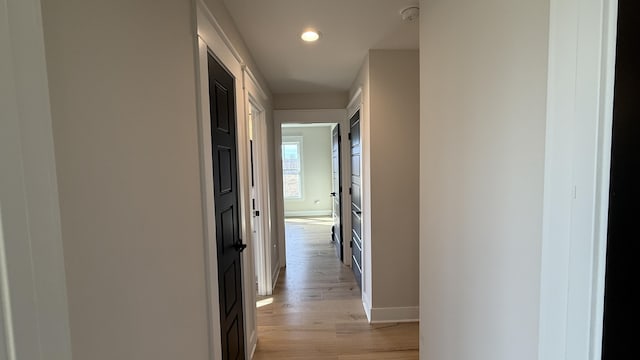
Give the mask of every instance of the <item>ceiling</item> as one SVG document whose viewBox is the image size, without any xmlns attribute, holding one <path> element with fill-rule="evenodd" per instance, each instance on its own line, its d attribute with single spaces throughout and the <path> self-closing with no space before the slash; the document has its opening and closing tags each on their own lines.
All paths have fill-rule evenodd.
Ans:
<svg viewBox="0 0 640 360">
<path fill-rule="evenodd" d="M 357 74 L 369 49 L 418 49 L 418 21 L 403 22 L 399 12 L 406 7 L 417 4 L 417 0 L 224 0 L 260 71 L 266 79 L 271 90 L 274 94 L 295 93 L 315 93 L 345 91 L 349 89 Z M 322 37 L 315 43 L 304 43 L 299 36 L 307 28 L 317 29 Z"/>
</svg>

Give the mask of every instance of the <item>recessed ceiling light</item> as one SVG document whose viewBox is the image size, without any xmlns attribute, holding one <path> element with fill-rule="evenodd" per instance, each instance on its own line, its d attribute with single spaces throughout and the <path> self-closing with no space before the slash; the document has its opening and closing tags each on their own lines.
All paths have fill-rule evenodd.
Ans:
<svg viewBox="0 0 640 360">
<path fill-rule="evenodd" d="M 306 31 L 301 34 L 301 38 L 303 41 L 310 42 L 314 42 L 318 40 L 320 36 L 318 32 L 313 30 L 309 30 L 307 31 Z"/>
</svg>

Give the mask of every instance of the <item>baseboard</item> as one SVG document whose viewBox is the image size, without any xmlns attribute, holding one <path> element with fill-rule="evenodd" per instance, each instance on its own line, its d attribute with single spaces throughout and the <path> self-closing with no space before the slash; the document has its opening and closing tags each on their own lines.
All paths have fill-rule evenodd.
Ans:
<svg viewBox="0 0 640 360">
<path fill-rule="evenodd" d="M 371 307 L 368 302 L 368 300 L 365 295 L 363 292 L 363 294 L 362 301 L 364 310 L 368 321 L 370 324 L 372 319 L 371 316 Z"/>
<path fill-rule="evenodd" d="M 302 217 L 321 216 L 328 216 L 332 215 L 332 211 L 330 210 L 311 210 L 309 211 L 285 211 L 285 217 Z"/>
<path fill-rule="evenodd" d="M 250 347 L 250 348 L 249 355 L 250 353 L 249 359 L 252 359 L 255 353 L 257 346 L 257 340 L 256 331 L 253 331 L 250 337 L 248 344 Z"/>
<path fill-rule="evenodd" d="M 278 261 L 276 268 L 274 269 L 272 269 L 272 293 L 275 288 L 277 283 L 281 269 L 279 262 Z"/>
<path fill-rule="evenodd" d="M 371 316 L 369 317 L 370 323 L 385 323 L 412 322 L 419 322 L 419 307 L 398 307 L 376 308 L 371 308 Z"/>
</svg>

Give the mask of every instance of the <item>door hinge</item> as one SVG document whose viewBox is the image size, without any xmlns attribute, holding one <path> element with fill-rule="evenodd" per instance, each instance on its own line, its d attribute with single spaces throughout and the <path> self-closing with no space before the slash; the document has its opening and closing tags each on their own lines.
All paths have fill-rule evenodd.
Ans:
<svg viewBox="0 0 640 360">
<path fill-rule="evenodd" d="M 351 140 L 351 134 L 349 131 L 348 135 L 348 139 Z"/>
<path fill-rule="evenodd" d="M 349 245 L 351 249 L 353 246 L 353 240 L 350 240 Z"/>
<path fill-rule="evenodd" d="M 352 193 L 352 189 L 350 186 L 349 191 L 349 195 L 353 194 Z"/>
</svg>

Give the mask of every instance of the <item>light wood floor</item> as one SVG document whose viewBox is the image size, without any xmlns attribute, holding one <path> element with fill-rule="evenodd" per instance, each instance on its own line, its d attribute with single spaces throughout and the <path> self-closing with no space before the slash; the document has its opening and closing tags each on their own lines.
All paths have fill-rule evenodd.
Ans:
<svg viewBox="0 0 640 360">
<path fill-rule="evenodd" d="M 288 260 L 287 267 L 281 273 L 273 297 L 259 297 L 258 320 L 258 344 L 253 360 L 329 359 L 344 360 L 375 359 L 388 360 L 418 359 L 418 323 L 368 324 L 362 305 L 360 293 L 350 268 L 343 266 L 337 258 L 330 240 L 331 219 L 313 218 L 301 219 L 287 219 L 286 232 Z"/>
</svg>

